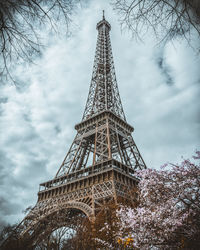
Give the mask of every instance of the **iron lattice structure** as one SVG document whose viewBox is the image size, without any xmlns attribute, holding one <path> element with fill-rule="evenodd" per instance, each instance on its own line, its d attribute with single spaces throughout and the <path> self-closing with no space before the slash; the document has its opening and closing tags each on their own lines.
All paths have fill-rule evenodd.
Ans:
<svg viewBox="0 0 200 250">
<path fill-rule="evenodd" d="M 38 200 L 36 205 L 23 221 L 21 225 L 24 227 L 23 234 L 27 233 L 31 236 L 40 233 L 40 237 L 41 235 L 58 227 L 58 221 L 60 226 L 65 224 L 67 216 L 65 211 L 69 209 L 80 210 L 91 220 L 93 220 L 105 202 L 112 201 L 117 203 L 119 198 L 130 200 L 129 190 L 136 185 L 137 180 L 134 176 L 135 170 L 147 168 L 131 134 L 134 128 L 128 124 L 125 117 L 118 89 L 115 72 L 109 33 L 111 29 L 110 24 L 104 18 L 97 24 L 98 36 L 92 78 L 85 110 L 81 122 L 75 126 L 77 133 L 68 152 L 55 177 L 51 180 L 40 184 L 40 190 L 38 193 Z M 55 226 L 51 219 L 59 215 L 58 219 Z"/>
</svg>

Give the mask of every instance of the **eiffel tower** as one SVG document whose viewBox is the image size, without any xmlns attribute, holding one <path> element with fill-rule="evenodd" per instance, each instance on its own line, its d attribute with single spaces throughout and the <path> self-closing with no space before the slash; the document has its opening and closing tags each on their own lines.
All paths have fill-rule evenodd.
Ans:
<svg viewBox="0 0 200 250">
<path fill-rule="evenodd" d="M 66 156 L 63 161 L 54 178 L 50 180 L 40 184 L 40 189 L 38 193 L 38 200 L 35 206 L 25 218 L 21 224 L 24 228 L 24 232 L 33 235 L 37 231 L 44 234 L 49 220 L 59 214 L 60 220 L 56 220 L 56 225 L 51 225 L 48 230 L 50 231 L 57 227 L 65 224 L 65 220 L 62 216 L 62 211 L 70 210 L 81 211 L 93 222 L 96 216 L 105 202 L 113 202 L 117 203 L 119 199 L 130 200 L 129 190 L 136 185 L 137 180 L 134 176 L 135 170 L 147 168 L 131 134 L 134 130 L 132 126 L 127 123 L 120 97 L 116 79 L 110 39 L 109 33 L 111 29 L 111 25 L 106 21 L 103 12 L 103 18 L 96 26 L 98 33 L 94 64 L 90 88 L 84 113 L 83 114 L 82 121 L 75 126 L 77 133 Z"/>
</svg>

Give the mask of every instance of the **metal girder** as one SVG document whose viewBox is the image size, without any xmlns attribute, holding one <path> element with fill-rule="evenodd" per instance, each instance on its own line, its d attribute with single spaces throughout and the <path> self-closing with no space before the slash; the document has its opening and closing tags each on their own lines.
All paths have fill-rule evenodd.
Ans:
<svg viewBox="0 0 200 250">
<path fill-rule="evenodd" d="M 109 34 L 110 28 L 109 24 L 106 21 L 101 23 L 98 27 L 98 35 L 95 56 L 92 77 L 90 88 L 85 110 L 82 119 L 83 121 L 105 110 L 109 110 L 121 118 L 121 119 L 126 120 L 121 101 L 117 84 L 112 53 L 110 38 Z"/>
<path fill-rule="evenodd" d="M 34 231 L 43 230 L 45 220 L 53 219 L 54 214 L 64 216 L 61 212 L 68 209 L 78 209 L 84 212 L 92 220 L 95 218 L 96 214 L 106 201 L 111 200 L 117 202 L 118 196 L 128 199 L 132 199 L 128 194 L 129 190 L 137 183 L 137 179 L 133 175 L 135 170 L 147 168 L 138 149 L 132 137 L 133 128 L 126 121 L 118 89 L 115 73 L 111 46 L 109 32 L 111 28 L 109 23 L 104 19 L 97 24 L 98 36 L 92 78 L 85 110 L 83 115 L 82 122 L 76 125 L 77 134 L 54 179 L 40 185 L 44 189 L 38 193 L 38 201 L 36 205 L 25 218 L 20 225 L 24 228 L 23 232 L 33 236 Z"/>
<path fill-rule="evenodd" d="M 96 123 L 94 118 L 93 124 L 89 124 L 84 128 L 85 134 L 82 130 L 78 132 L 67 155 L 60 168 L 56 176 L 57 177 L 72 173 L 84 168 L 88 167 L 88 159 L 92 159 L 89 165 L 95 165 L 96 163 L 105 161 L 110 159 L 114 159 L 121 162 L 134 169 L 142 169 L 146 168 L 146 166 L 130 132 L 126 128 L 125 126 L 121 124 L 118 120 L 111 119 L 106 115 L 101 114 L 101 119 L 99 119 L 99 115 L 96 116 Z"/>
</svg>

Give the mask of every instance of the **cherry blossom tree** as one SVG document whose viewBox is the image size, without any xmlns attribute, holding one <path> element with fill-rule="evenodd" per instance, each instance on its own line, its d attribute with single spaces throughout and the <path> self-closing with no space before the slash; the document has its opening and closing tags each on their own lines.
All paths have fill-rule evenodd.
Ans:
<svg viewBox="0 0 200 250">
<path fill-rule="evenodd" d="M 128 236 L 126 235 L 131 235 L 135 248 L 144 249 L 200 249 L 200 162 L 200 151 L 197 151 L 192 160 L 185 160 L 180 164 L 167 164 L 162 167 L 161 170 L 148 169 L 138 172 L 137 175 L 140 180 L 137 193 L 138 205 L 134 208 L 124 206 L 117 212 L 122 226 L 121 232 L 121 240 Z"/>
</svg>

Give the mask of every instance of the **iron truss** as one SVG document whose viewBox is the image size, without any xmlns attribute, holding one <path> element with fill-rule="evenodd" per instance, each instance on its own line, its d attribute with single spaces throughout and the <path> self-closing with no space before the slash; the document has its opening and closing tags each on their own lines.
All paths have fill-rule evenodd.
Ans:
<svg viewBox="0 0 200 250">
<path fill-rule="evenodd" d="M 131 134 L 134 129 L 126 121 L 120 98 L 116 80 L 110 40 L 109 33 L 111 28 L 109 23 L 104 19 L 97 24 L 98 37 L 91 84 L 85 110 L 81 122 L 75 126 L 77 133 L 67 154 L 56 174 L 55 178 L 46 182 L 40 184 L 40 188 L 36 205 L 24 219 L 20 225 L 23 229 L 23 234 L 33 238 L 33 242 L 38 238 L 38 234 L 45 236 L 50 230 L 54 230 L 57 224 L 53 219 L 59 217 L 60 222 L 68 224 L 65 210 L 73 209 L 82 211 L 91 221 L 95 219 L 96 215 L 102 208 L 105 202 L 113 202 L 118 203 L 119 199 L 123 199 L 133 202 L 133 198 L 129 192 L 136 186 L 138 181 L 134 176 L 135 170 L 147 168 Z"/>
<path fill-rule="evenodd" d="M 126 120 L 121 101 L 118 89 L 115 72 L 110 39 L 109 32 L 111 28 L 110 24 L 104 19 L 97 24 L 98 35 L 95 56 L 92 76 L 90 88 L 85 110 L 83 116 L 82 121 L 86 120 L 91 117 L 96 115 L 103 111 L 108 110 L 112 112 L 121 118 L 121 119 Z"/>
</svg>

